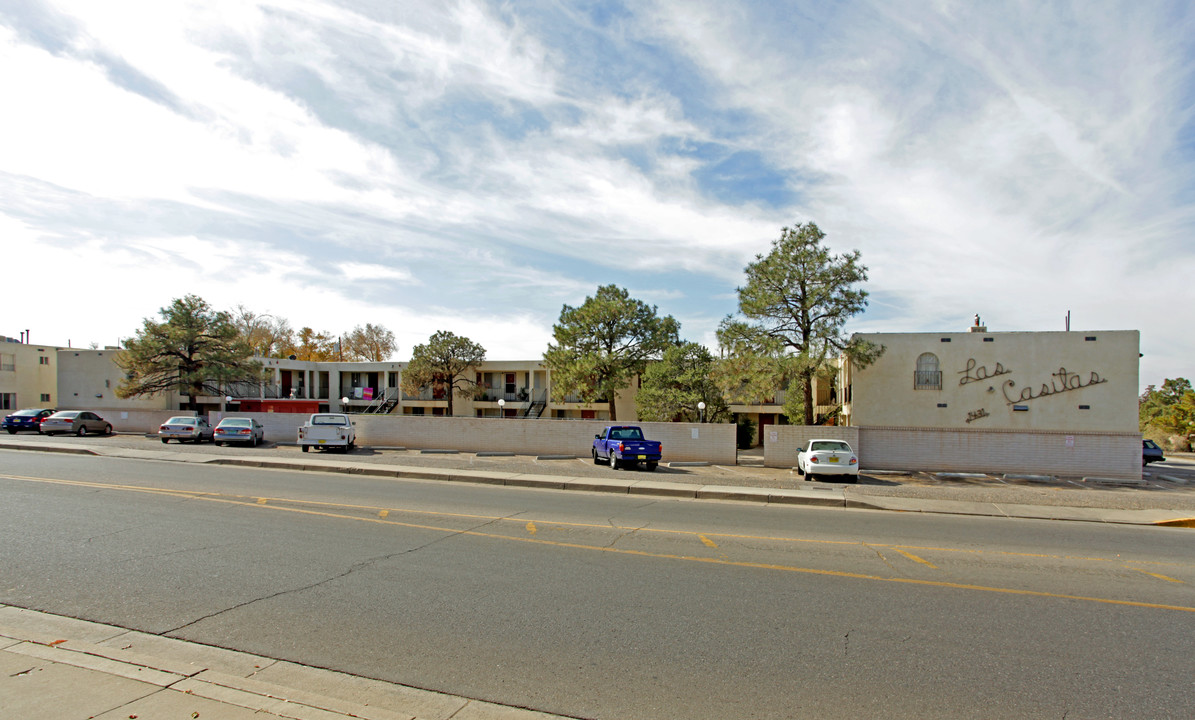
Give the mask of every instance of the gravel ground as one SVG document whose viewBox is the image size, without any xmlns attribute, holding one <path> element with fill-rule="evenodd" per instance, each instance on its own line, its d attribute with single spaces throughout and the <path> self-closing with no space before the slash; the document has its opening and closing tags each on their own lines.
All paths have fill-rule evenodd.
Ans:
<svg viewBox="0 0 1195 720">
<path fill-rule="evenodd" d="M 293 459 L 313 458 L 446 469 L 483 470 L 517 473 L 564 475 L 578 477 L 649 477 L 664 481 L 760 488 L 826 487 L 836 489 L 844 487 L 848 495 L 900 497 L 997 503 L 1121 509 L 1163 509 L 1195 512 L 1195 454 L 1174 454 L 1165 463 L 1149 465 L 1144 474 L 1145 484 L 1133 487 L 1093 486 L 1083 483 L 1081 478 L 1058 478 L 1048 483 L 1004 478 L 999 475 L 942 479 L 926 473 L 863 472 L 858 484 L 809 483 L 788 469 L 766 468 L 755 464 L 674 468 L 662 466 L 653 474 L 639 469 L 614 471 L 604 465 L 596 467 L 589 457 L 549 460 L 524 455 L 492 457 L 470 453 L 448 454 L 426 454 L 417 450 L 382 448 L 358 448 L 347 456 L 336 453 L 301 453 L 297 446 L 268 444 L 257 448 L 170 443 L 164 446 L 156 437 L 125 433 L 108 437 L 47 437 L 29 434 L 0 436 L 0 449 L 9 444 L 34 445 L 44 443 L 206 455 L 228 457 L 258 456 Z M 743 463 L 759 463 L 762 457 L 743 457 Z M 1158 476 L 1174 477 L 1187 482 L 1174 482 Z"/>
</svg>

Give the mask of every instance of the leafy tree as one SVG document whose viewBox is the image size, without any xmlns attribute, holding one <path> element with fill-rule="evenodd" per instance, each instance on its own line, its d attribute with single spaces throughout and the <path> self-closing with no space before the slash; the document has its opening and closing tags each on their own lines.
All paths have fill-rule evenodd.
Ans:
<svg viewBox="0 0 1195 720">
<path fill-rule="evenodd" d="M 661 360 L 648 364 L 642 376 L 642 384 L 636 396 L 639 418 L 646 421 L 666 421 L 697 422 L 703 417 L 697 403 L 705 402 L 704 421 L 721 422 L 729 418 L 729 409 L 720 390 L 711 377 L 716 360 L 708 349 L 698 343 L 686 342 L 666 349 Z"/>
<path fill-rule="evenodd" d="M 627 387 L 636 375 L 643 372 L 648 361 L 660 358 L 665 349 L 678 343 L 679 324 L 672 316 L 658 317 L 656 307 L 630 297 L 627 291 L 614 285 L 602 286 L 579 307 L 563 306 L 559 321 L 553 328 L 554 344 L 550 344 L 543 358 L 551 373 L 553 398 L 559 402 L 569 395 L 578 394 L 586 403 L 607 399 L 611 421 L 616 421 L 615 395 L 618 390 Z"/>
<path fill-rule="evenodd" d="M 747 284 L 739 289 L 739 310 L 746 320 L 724 319 L 720 332 L 728 336 L 754 339 L 755 346 L 781 353 L 780 374 L 793 380 L 788 387 L 800 400 L 799 413 L 794 410 L 790 417 L 803 416 L 806 426 L 814 423 L 812 380 L 838 353 L 846 354 L 857 367 L 864 367 L 878 358 L 883 349 L 854 336 L 848 337 L 842 332 L 846 321 L 866 308 L 867 291 L 854 287 L 867 279 L 867 268 L 861 264 L 858 250 L 835 256 L 821 244 L 825 236 L 815 224 L 811 222 L 791 228 L 785 227 L 767 255 L 759 255 L 746 267 Z"/>
<path fill-rule="evenodd" d="M 325 361 L 338 360 L 340 356 L 333 336 L 325 332 L 317 332 L 309 327 L 303 327 L 297 334 L 296 343 L 293 349 L 293 353 L 299 361 Z"/>
<path fill-rule="evenodd" d="M 445 331 L 439 331 L 431 336 L 427 344 L 416 345 L 412 351 L 412 358 L 402 376 L 403 391 L 414 396 L 421 388 L 434 384 L 442 384 L 447 387 L 448 415 L 453 416 L 453 395 L 457 393 L 464 395 L 475 394 L 480 390 L 476 381 L 476 371 L 485 360 L 485 348 L 465 337 Z"/>
<path fill-rule="evenodd" d="M 1161 388 L 1150 384 L 1139 400 L 1139 419 L 1141 432 L 1147 433 L 1153 430 L 1168 436 L 1177 435 L 1188 437 L 1195 432 L 1195 393 L 1192 389 L 1191 382 L 1185 378 L 1165 379 Z"/>
<path fill-rule="evenodd" d="M 260 314 L 238 305 L 232 318 L 241 339 L 249 345 L 254 356 L 261 357 L 285 357 L 293 353 L 295 345 L 294 331 L 286 319 L 267 314 Z"/>
<path fill-rule="evenodd" d="M 394 333 L 381 325 L 373 325 L 368 323 L 363 327 L 358 325 L 343 338 L 343 350 L 345 359 L 355 361 L 371 361 L 378 362 L 388 360 L 397 350 L 397 346 Z"/>
<path fill-rule="evenodd" d="M 188 295 L 159 310 L 160 322 L 147 318 L 137 336 L 126 341 L 123 350 L 117 355 L 116 363 L 127 373 L 115 392 L 121 398 L 177 392 L 188 397 L 192 409 L 198 395 L 223 395 L 223 386 L 233 382 L 256 382 L 262 378 L 261 364 L 252 360 L 252 349 L 240 336 L 228 312 L 214 310 L 199 296 Z"/>
</svg>

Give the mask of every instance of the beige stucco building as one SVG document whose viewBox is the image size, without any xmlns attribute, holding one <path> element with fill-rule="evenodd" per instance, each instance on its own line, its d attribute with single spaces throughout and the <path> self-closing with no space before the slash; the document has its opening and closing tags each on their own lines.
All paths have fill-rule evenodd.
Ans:
<svg viewBox="0 0 1195 720">
<path fill-rule="evenodd" d="M 847 425 L 860 428 L 861 464 L 872 468 L 1039 472 L 1125 476 L 1141 476 L 1141 439 L 1137 422 L 1139 331 L 988 332 L 978 325 L 963 333 L 873 333 L 860 336 L 886 349 L 874 364 L 861 370 L 843 362 L 838 383 L 844 390 L 843 417 Z"/>
<path fill-rule="evenodd" d="M 10 411 L 25 408 L 58 407 L 60 402 L 57 389 L 57 346 L 26 344 L 17 339 L 0 336 L 0 411 Z"/>
</svg>

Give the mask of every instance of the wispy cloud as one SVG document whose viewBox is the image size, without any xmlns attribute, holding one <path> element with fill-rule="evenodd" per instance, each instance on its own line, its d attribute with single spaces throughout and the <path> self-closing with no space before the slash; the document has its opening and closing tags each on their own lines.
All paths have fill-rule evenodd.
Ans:
<svg viewBox="0 0 1195 720">
<path fill-rule="evenodd" d="M 241 304 L 333 331 L 368 320 L 396 327 L 407 350 L 439 328 L 484 334 L 492 355 L 537 357 L 563 304 L 577 304 L 600 284 L 619 283 L 684 321 L 683 335 L 708 341 L 719 318 L 732 311 L 743 266 L 788 224 L 814 219 L 837 249 L 860 248 L 870 269 L 871 309 L 853 324 L 859 329 L 899 331 L 958 328 L 977 311 L 999 330 L 1056 328 L 1068 309 L 1081 325 L 1144 330 L 1143 382 L 1186 373 L 1194 346 L 1162 320 L 1195 269 L 1192 111 L 1195 20 L 1186 4 L 1105 2 L 1094 8 L 1059 5 L 857 2 L 820 5 L 664 0 L 637 4 L 326 2 L 93 2 L 63 0 L 0 7 L 0 63 L 23 71 L 0 74 L 0 121 L 0 232 L 21 266 L 54 268 L 56 278 L 106 283 L 113 300 L 84 325 L 107 338 L 126 333 L 171 298 L 192 290 L 223 306 Z M 80 334 L 75 313 L 44 303 L 21 314 L 63 338 Z M 13 287 L 35 290 L 37 277 L 22 272 Z"/>
</svg>

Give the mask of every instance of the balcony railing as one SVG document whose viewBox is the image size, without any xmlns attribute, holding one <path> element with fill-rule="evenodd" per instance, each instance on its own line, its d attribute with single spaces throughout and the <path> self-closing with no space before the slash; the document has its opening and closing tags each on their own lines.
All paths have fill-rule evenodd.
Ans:
<svg viewBox="0 0 1195 720">
<path fill-rule="evenodd" d="M 942 371 L 914 371 L 914 390 L 929 389 L 942 390 Z"/>
<path fill-rule="evenodd" d="M 430 388 L 423 388 L 417 393 L 413 395 L 403 390 L 402 397 L 403 400 L 417 401 L 447 400 L 447 389 L 434 389 Z"/>
</svg>

